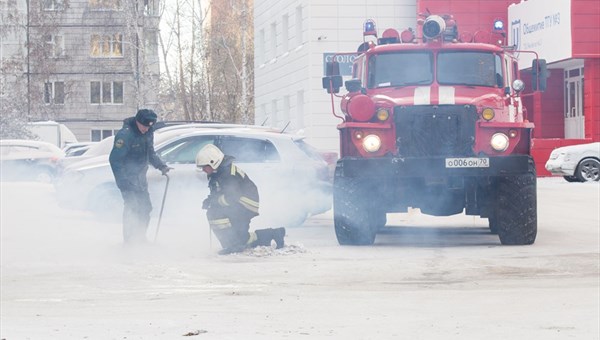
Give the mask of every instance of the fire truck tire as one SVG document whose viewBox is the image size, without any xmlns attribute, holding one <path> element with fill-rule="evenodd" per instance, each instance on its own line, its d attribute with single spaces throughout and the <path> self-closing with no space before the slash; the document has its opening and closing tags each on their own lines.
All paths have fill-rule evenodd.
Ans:
<svg viewBox="0 0 600 340">
<path fill-rule="evenodd" d="M 498 222 L 496 217 L 494 216 L 489 216 L 488 219 L 489 227 L 491 234 L 498 234 Z"/>
<path fill-rule="evenodd" d="M 496 225 L 500 240 L 503 245 L 528 245 L 534 243 L 537 235 L 537 221 L 536 178 L 535 165 L 530 157 L 529 164 L 529 169 L 527 174 L 518 176 L 504 177 L 499 180 L 497 184 L 497 205 L 492 225 Z"/>
<path fill-rule="evenodd" d="M 334 183 L 334 226 L 337 239 L 340 245 L 373 245 L 378 227 L 370 218 L 368 203 L 370 202 L 367 192 L 367 188 L 364 183 L 360 183 L 354 179 L 337 177 Z"/>
</svg>

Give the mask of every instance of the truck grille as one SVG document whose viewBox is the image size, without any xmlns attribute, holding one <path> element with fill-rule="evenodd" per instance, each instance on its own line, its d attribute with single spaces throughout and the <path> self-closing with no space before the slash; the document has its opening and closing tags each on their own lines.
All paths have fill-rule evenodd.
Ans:
<svg viewBox="0 0 600 340">
<path fill-rule="evenodd" d="M 475 123 L 477 119 L 476 107 L 469 105 L 440 105 L 438 106 L 414 106 L 408 107 L 398 106 L 394 108 L 394 116 L 397 137 L 396 146 L 401 157 L 420 157 L 435 156 L 456 157 L 473 156 L 473 145 L 475 138 Z"/>
</svg>

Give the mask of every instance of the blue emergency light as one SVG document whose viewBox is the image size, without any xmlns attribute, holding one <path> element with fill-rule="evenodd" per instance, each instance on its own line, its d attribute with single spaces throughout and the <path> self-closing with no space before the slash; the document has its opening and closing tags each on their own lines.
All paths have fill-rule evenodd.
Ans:
<svg viewBox="0 0 600 340">
<path fill-rule="evenodd" d="M 375 22 L 371 19 L 369 19 L 365 21 L 363 29 L 363 36 L 367 36 L 369 35 L 373 36 L 377 36 L 376 27 Z"/>
</svg>

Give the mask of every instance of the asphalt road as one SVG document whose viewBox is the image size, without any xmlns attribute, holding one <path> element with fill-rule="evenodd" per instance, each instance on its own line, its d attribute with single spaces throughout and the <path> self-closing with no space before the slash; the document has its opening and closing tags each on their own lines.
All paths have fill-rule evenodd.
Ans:
<svg viewBox="0 0 600 340">
<path fill-rule="evenodd" d="M 184 336 L 200 339 L 590 339 L 600 339 L 600 183 L 568 183 L 555 177 L 538 181 L 538 238 L 532 246 L 501 246 L 496 236 L 489 233 L 486 220 L 462 215 L 445 218 L 428 217 L 416 212 L 389 216 L 388 226 L 370 247 L 340 247 L 336 242 L 330 213 L 313 217 L 304 226 L 288 230 L 287 247 L 281 250 L 261 248 L 238 255 L 217 256 L 217 241 L 210 238 L 204 220 L 163 220 L 157 243 L 129 249 L 120 244 L 120 225 L 94 220 L 89 214 L 59 209 L 55 204 L 51 186 L 36 184 L 2 184 L 1 291 L 1 339 L 180 339 Z"/>
</svg>

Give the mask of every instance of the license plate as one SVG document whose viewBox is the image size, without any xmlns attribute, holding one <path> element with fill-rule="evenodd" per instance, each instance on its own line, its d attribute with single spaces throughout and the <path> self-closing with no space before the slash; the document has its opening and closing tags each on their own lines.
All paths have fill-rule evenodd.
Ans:
<svg viewBox="0 0 600 340">
<path fill-rule="evenodd" d="M 472 158 L 445 158 L 446 168 L 485 168 L 489 167 L 489 158 L 477 158 L 472 157 Z"/>
</svg>

